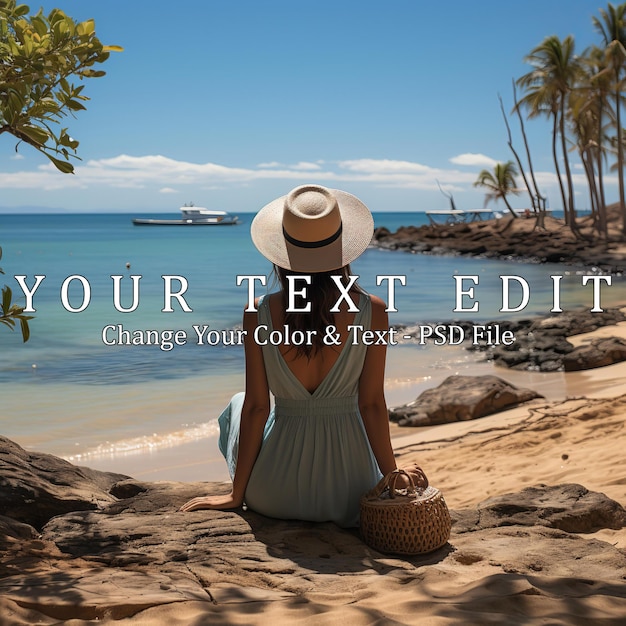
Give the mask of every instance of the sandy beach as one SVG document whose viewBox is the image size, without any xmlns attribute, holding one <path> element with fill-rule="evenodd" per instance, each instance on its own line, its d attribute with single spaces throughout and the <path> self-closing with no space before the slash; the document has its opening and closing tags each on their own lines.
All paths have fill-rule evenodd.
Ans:
<svg viewBox="0 0 626 626">
<path fill-rule="evenodd" d="M 571 391 L 564 400 L 556 401 L 535 400 L 520 407 L 468 422 L 440 425 L 404 436 L 400 427 L 394 429 L 394 447 L 399 456 L 399 463 L 417 462 L 427 468 L 437 484 L 441 485 L 452 508 L 459 508 L 473 505 L 489 496 L 539 483 L 578 482 L 594 490 L 602 491 L 622 504 L 626 504 L 626 475 L 621 451 L 626 442 L 624 419 L 626 412 L 626 361 L 601 368 L 563 374 Z M 596 338 L 612 336 L 626 338 L 626 323 L 621 323 L 569 338 L 574 345 L 580 345 Z M 622 530 L 622 547 L 626 547 L 626 530 Z"/>
<path fill-rule="evenodd" d="M 220 482 L 229 480 L 225 463 L 217 451 L 217 435 L 174 446 L 158 448 L 148 452 L 94 456 L 85 463 L 97 470 L 125 473 L 140 480 L 167 480 Z M 520 387 L 530 387 L 546 398 L 532 404 L 542 406 L 582 397 L 591 399 L 610 398 L 626 393 L 626 363 L 577 372 L 536 373 L 495 367 L 491 362 L 470 359 L 472 375 L 494 374 Z M 469 422 L 421 428 L 402 427 L 390 422 L 390 427 L 395 449 L 403 461 L 411 444 L 425 443 L 453 435 L 461 435 L 493 428 L 493 424 L 514 424 L 525 419 L 531 409 L 528 405 Z M 392 353 L 388 370 L 392 382 L 386 393 L 388 405 L 392 407 L 414 400 L 424 387 L 435 386 L 436 382 L 404 382 L 401 377 L 409 365 L 403 357 L 394 362 Z M 626 321 L 600 328 L 593 332 L 570 337 L 568 341 L 577 346 L 601 337 L 626 337 Z M 431 471 L 436 471 L 438 461 L 436 455 L 428 460 Z M 453 372 L 441 373 L 441 379 Z M 407 462 L 415 460 L 412 455 Z"/>
</svg>

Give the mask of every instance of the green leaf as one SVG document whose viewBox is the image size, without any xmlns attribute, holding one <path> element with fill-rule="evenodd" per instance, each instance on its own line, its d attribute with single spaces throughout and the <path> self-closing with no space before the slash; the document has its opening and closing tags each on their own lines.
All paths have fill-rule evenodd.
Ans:
<svg viewBox="0 0 626 626">
<path fill-rule="evenodd" d="M 14 14 L 17 18 L 18 17 L 25 15 L 29 13 L 30 9 L 28 5 L 19 5 L 15 7 Z"/>
<path fill-rule="evenodd" d="M 47 153 L 46 155 L 59 171 L 66 174 L 74 172 L 74 168 L 72 164 L 66 161 L 61 160 L 54 157 Z"/>
<path fill-rule="evenodd" d="M 9 314 L 9 312 L 11 305 L 12 293 L 11 289 L 6 285 L 2 290 L 2 309 L 5 316 Z"/>
<path fill-rule="evenodd" d="M 25 103 L 24 99 L 18 91 L 14 89 L 10 89 L 8 93 L 8 97 L 6 101 L 6 118 L 9 123 L 12 124 L 16 121 L 21 112 L 24 107 Z"/>
<path fill-rule="evenodd" d="M 77 34 L 81 36 L 90 35 L 95 32 L 95 23 L 93 19 L 92 19 L 82 22 L 77 25 L 76 30 Z"/>
<path fill-rule="evenodd" d="M 62 129 L 61 133 L 58 140 L 58 144 L 70 148 L 75 151 L 79 144 L 80 143 L 67 134 L 67 129 Z"/>
<path fill-rule="evenodd" d="M 45 154 L 60 172 L 70 173 L 75 170 L 67 160 L 80 144 L 68 134 L 67 129 L 60 134 L 50 128 L 50 123 L 59 123 L 63 118 L 85 109 L 85 104 L 90 98 L 81 94 L 85 86 L 82 82 L 82 78 L 100 78 L 106 73 L 97 66 L 106 62 L 110 52 L 122 52 L 121 46 L 105 46 L 96 35 L 96 25 L 93 19 L 77 22 L 59 9 L 53 9 L 46 15 L 42 9 L 31 15 L 29 6 L 16 3 L 20 0 L 0 0 L 0 128 Z M 81 85 L 73 85 L 72 80 L 81 79 Z"/>
<path fill-rule="evenodd" d="M 28 322 L 24 317 L 20 317 L 20 325 L 22 334 L 23 342 L 27 342 L 30 337 L 30 331 L 29 327 Z"/>
<path fill-rule="evenodd" d="M 81 103 L 77 100 L 73 99 L 69 99 L 66 103 L 67 108 L 68 108 L 73 111 L 86 110 L 86 107 Z"/>
<path fill-rule="evenodd" d="M 47 142 L 51 135 L 45 130 L 35 126 L 29 125 L 19 126 L 18 128 L 21 132 L 34 142 L 42 146 Z"/>
<path fill-rule="evenodd" d="M 46 22 L 41 15 L 36 15 L 31 18 L 31 23 L 38 35 L 42 37 L 47 34 L 48 28 Z"/>
<path fill-rule="evenodd" d="M 94 78 L 101 77 L 106 75 L 106 72 L 102 70 L 85 69 L 81 71 L 81 75 L 87 78 Z"/>
</svg>

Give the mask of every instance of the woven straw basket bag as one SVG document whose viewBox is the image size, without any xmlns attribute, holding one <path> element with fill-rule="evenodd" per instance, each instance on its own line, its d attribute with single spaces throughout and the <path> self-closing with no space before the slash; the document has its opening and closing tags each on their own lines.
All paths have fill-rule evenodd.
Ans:
<svg viewBox="0 0 626 626">
<path fill-rule="evenodd" d="M 445 544 L 450 537 L 451 521 L 449 511 L 442 494 L 438 489 L 428 485 L 428 481 L 421 468 L 411 469 L 411 473 L 417 473 L 423 486 L 416 487 L 412 476 L 404 470 L 398 469 L 388 474 L 371 490 L 362 497 L 360 503 L 360 528 L 363 541 L 380 552 L 410 555 L 423 554 L 436 550 Z M 396 482 L 400 475 L 406 476 L 410 485 L 407 489 L 396 490 Z"/>
</svg>

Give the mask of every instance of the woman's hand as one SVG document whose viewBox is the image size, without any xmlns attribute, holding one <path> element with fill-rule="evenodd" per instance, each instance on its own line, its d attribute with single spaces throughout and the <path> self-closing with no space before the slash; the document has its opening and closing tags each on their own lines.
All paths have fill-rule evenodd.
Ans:
<svg viewBox="0 0 626 626">
<path fill-rule="evenodd" d="M 192 499 L 185 503 L 179 510 L 185 512 L 204 509 L 223 510 L 238 508 L 242 505 L 242 499 L 234 497 L 233 493 L 221 495 L 198 497 Z"/>
</svg>

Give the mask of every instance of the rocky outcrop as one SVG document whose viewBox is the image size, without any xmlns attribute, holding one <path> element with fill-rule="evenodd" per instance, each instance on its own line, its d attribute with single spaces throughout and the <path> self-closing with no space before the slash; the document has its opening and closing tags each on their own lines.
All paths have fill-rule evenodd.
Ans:
<svg viewBox="0 0 626 626">
<path fill-rule="evenodd" d="M 512 334 L 514 341 L 509 344 L 492 345 L 481 339 L 472 343 L 474 322 L 463 320 L 455 320 L 447 324 L 440 321 L 429 326 L 460 328 L 466 340 L 464 346 L 469 350 L 484 352 L 487 360 L 493 360 L 496 365 L 513 369 L 539 371 L 569 371 L 593 368 L 626 360 L 626 355 L 623 348 L 624 341 L 616 337 L 606 344 L 603 338 L 589 343 L 589 348 L 575 348 L 568 338 L 572 336 L 591 332 L 600 328 L 626 321 L 626 314 L 622 308 L 614 307 L 600 312 L 591 313 L 587 308 L 535 318 L 531 318 L 509 321 L 505 320 L 482 323 L 483 326 L 498 327 L 501 334 L 507 332 Z M 412 337 L 419 341 L 421 325 L 396 325 L 394 327 L 402 337 Z"/>
<path fill-rule="evenodd" d="M 506 216 L 501 219 L 481 220 L 475 222 L 402 227 L 393 233 L 383 227 L 376 229 L 372 244 L 378 248 L 425 254 L 452 254 L 541 263 L 563 263 L 598 268 L 615 273 L 622 273 L 626 265 L 626 259 L 620 227 L 620 219 L 616 206 L 610 209 L 611 236 L 608 242 L 601 239 L 593 232 L 593 223 L 589 216 L 580 220 L 580 236 L 575 236 L 562 220 L 545 217 L 545 228 L 536 228 L 534 219 L 516 219 Z"/>
<path fill-rule="evenodd" d="M 438 387 L 425 390 L 412 402 L 389 410 L 390 420 L 402 426 L 423 426 L 475 419 L 507 409 L 541 396 L 532 390 L 519 388 L 496 376 L 464 376 L 456 375 L 446 378 Z"/>
<path fill-rule="evenodd" d="M 563 357 L 563 367 L 565 371 L 575 371 L 601 367 L 609 365 L 626 360 L 626 341 L 618 337 L 608 337 L 606 338 L 598 338 L 591 342 L 577 347 Z"/>
<path fill-rule="evenodd" d="M 128 477 L 118 474 L 105 473 L 75 466 L 68 462 L 48 454 L 27 451 L 5 437 L 0 436 L 0 514 L 21 522 L 25 522 L 39 529 L 53 516 L 75 511 L 99 509 L 117 499 L 109 492 L 115 483 Z"/>
<path fill-rule="evenodd" d="M 485 346 L 478 345 L 471 348 L 485 350 L 488 358 L 493 360 L 496 365 L 517 369 L 543 371 L 561 371 L 566 369 L 566 360 L 571 368 L 576 363 L 576 369 L 587 369 L 598 367 L 600 360 L 589 351 L 576 349 L 573 360 L 571 354 L 575 349 L 573 344 L 568 341 L 568 337 L 585 333 L 626 320 L 626 314 L 619 308 L 611 308 L 602 312 L 592 313 L 587 310 L 581 310 L 556 314 L 534 320 L 524 320 L 504 325 L 515 333 L 515 341 L 511 345 Z M 603 366 L 626 359 L 623 351 L 613 350 L 610 355 L 606 355 Z M 622 340 L 616 339 L 618 345 Z"/>
<path fill-rule="evenodd" d="M 0 519 L 0 625 L 8 626 L 126 619 L 128 623 L 257 624 L 260 615 L 277 623 L 310 619 L 313 625 L 340 619 L 346 623 L 360 623 L 364 615 L 373 623 L 422 624 L 424 611 L 449 618 L 450 623 L 468 623 L 467 616 L 507 614 L 515 603 L 516 613 L 528 620 L 536 611 L 516 602 L 529 595 L 544 615 L 559 610 L 568 623 L 576 624 L 577 615 L 604 615 L 587 600 L 599 595 L 608 599 L 616 616 L 626 613 L 626 555 L 607 542 L 583 538 L 579 533 L 624 525 L 624 511 L 618 503 L 578 485 L 539 486 L 487 500 L 472 509 L 452 511 L 454 522 L 449 543 L 431 555 L 400 558 L 375 552 L 361 541 L 357 532 L 332 525 L 268 519 L 251 511 L 216 511 L 178 512 L 179 505 L 199 493 L 224 491 L 227 485 L 200 483 L 144 483 L 126 478 L 111 485 L 112 475 L 75 468 L 82 490 L 98 494 L 94 507 L 55 515 L 35 531 L 44 517 L 33 502 L 11 507 L 23 520 Z M 81 501 L 72 485 L 60 485 L 54 474 L 71 472 L 66 462 L 46 455 L 45 466 L 38 462 L 20 478 L 23 493 L 54 493 L 60 502 Z M 13 468 L 10 476 L 0 472 L 0 488 L 18 480 L 17 469 L 26 453 L 4 438 L 0 443 L 3 461 Z M 574 605 L 570 614 L 558 608 L 563 601 Z M 496 587 L 503 603 L 494 607 Z"/>
</svg>

